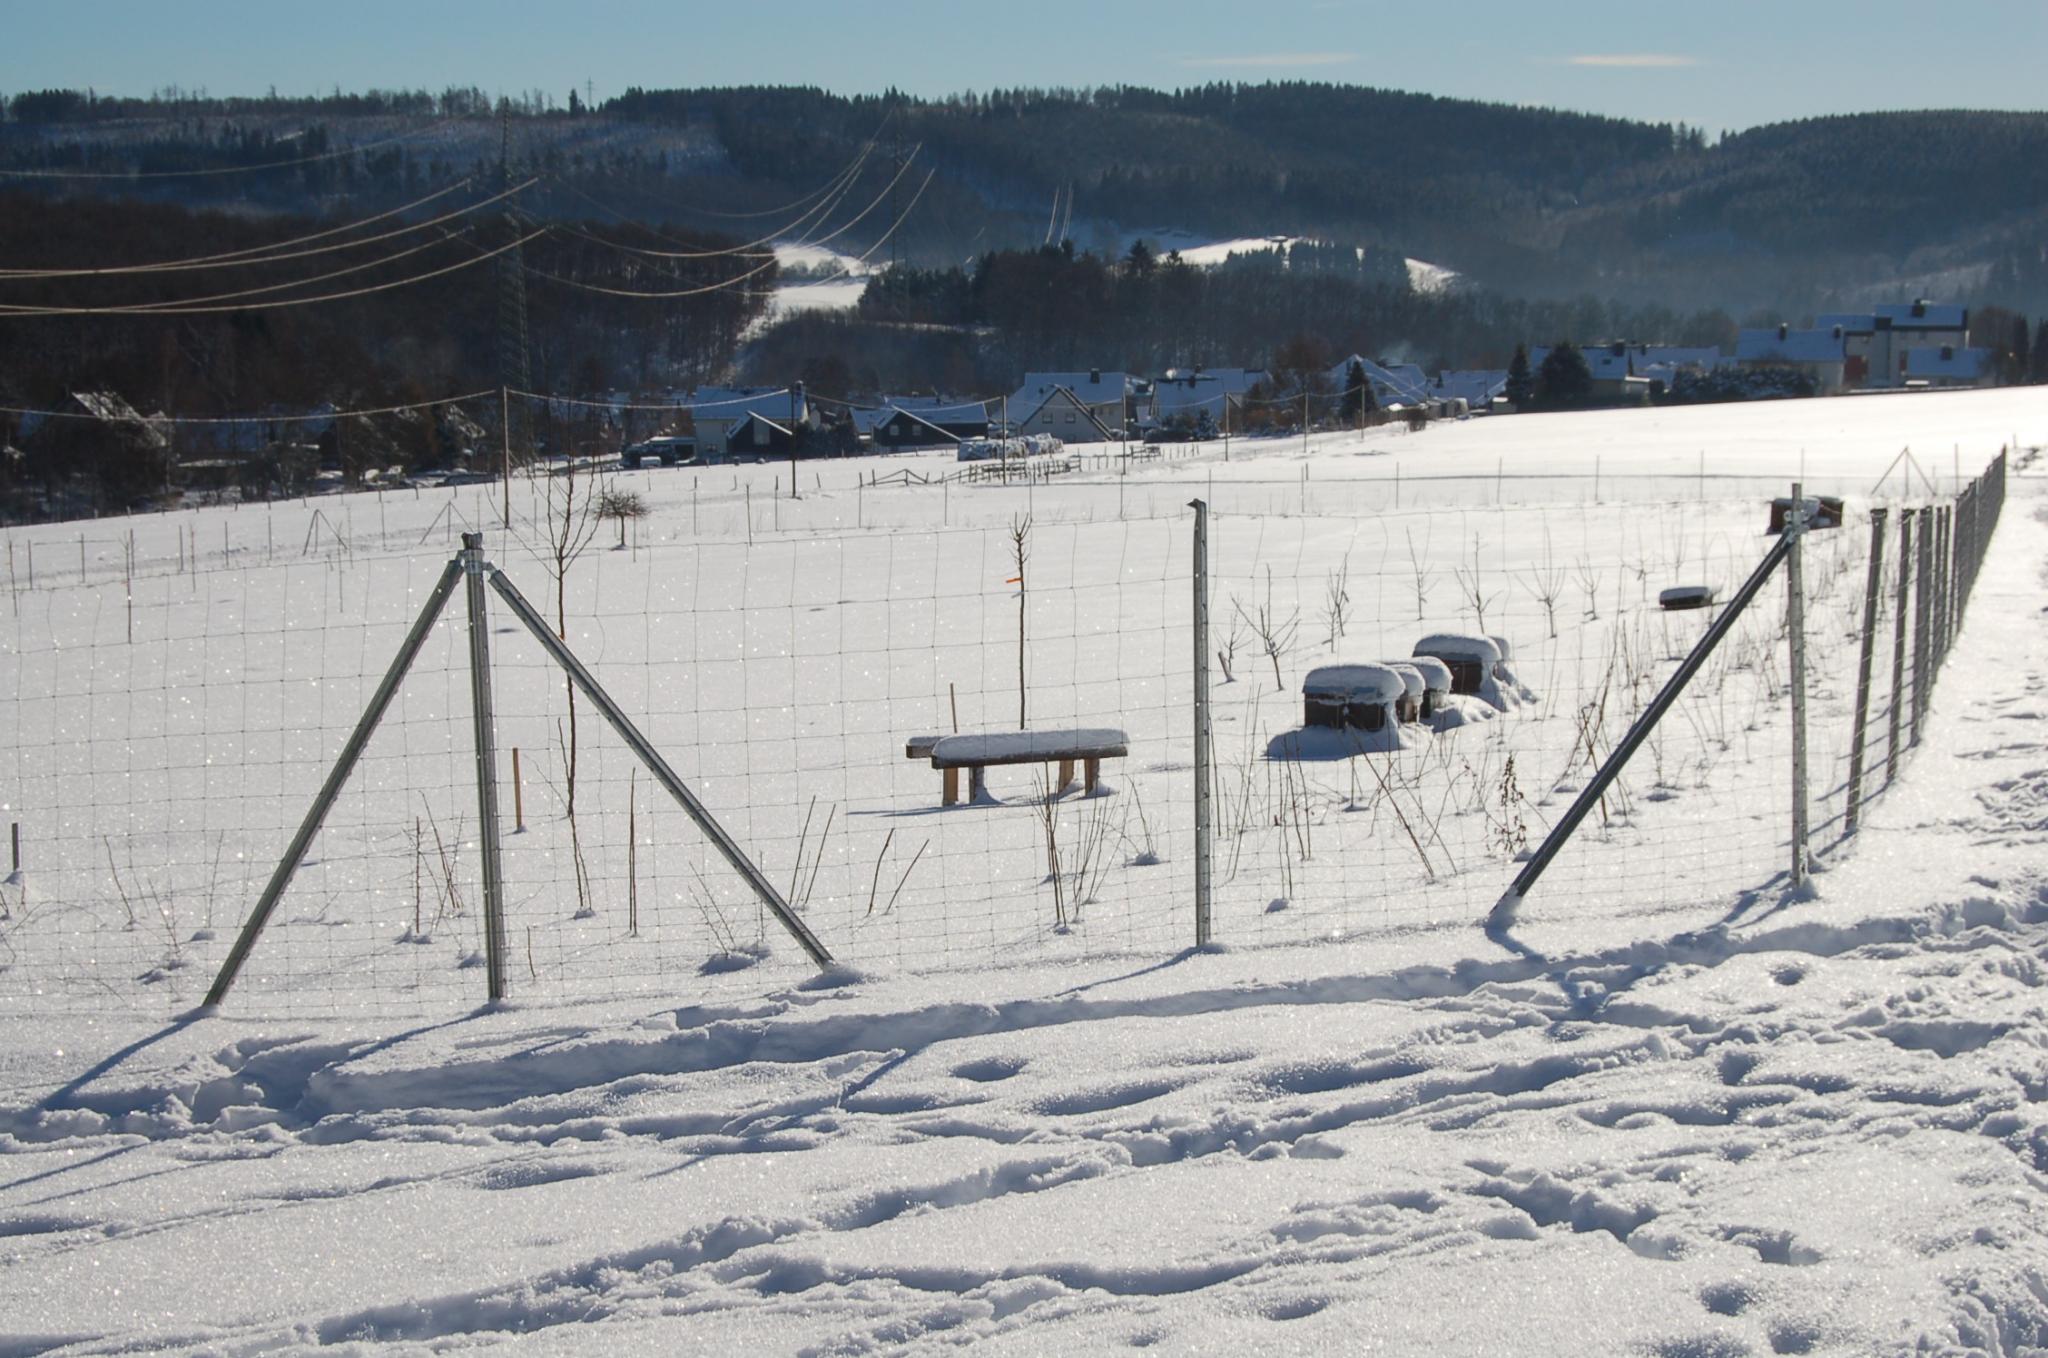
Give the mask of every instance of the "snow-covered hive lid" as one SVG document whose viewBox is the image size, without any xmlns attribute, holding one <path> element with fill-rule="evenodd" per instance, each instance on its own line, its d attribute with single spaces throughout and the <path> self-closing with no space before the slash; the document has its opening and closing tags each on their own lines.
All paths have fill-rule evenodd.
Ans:
<svg viewBox="0 0 2048 1358">
<path fill-rule="evenodd" d="M 1488 633 L 1487 639 L 1494 643 L 1499 655 L 1499 660 L 1506 661 L 1512 658 L 1511 646 L 1505 637 Z"/>
<path fill-rule="evenodd" d="M 1428 690 L 1443 694 L 1452 692 L 1453 682 L 1449 666 L 1436 657 L 1418 655 L 1405 662 L 1420 673 Z"/>
<path fill-rule="evenodd" d="M 1490 637 L 1475 634 L 1437 633 L 1425 636 L 1416 643 L 1413 651 L 1416 656 L 1452 657 L 1479 662 L 1488 673 L 1502 658 L 1501 650 Z"/>
<path fill-rule="evenodd" d="M 1399 675 L 1404 685 L 1408 698 L 1419 700 L 1425 696 L 1427 685 L 1419 668 L 1409 662 L 1401 661 L 1389 661 L 1387 667 Z"/>
<path fill-rule="evenodd" d="M 1398 700 L 1407 690 L 1403 678 L 1389 666 L 1373 663 L 1341 663 L 1317 667 L 1308 672 L 1303 684 L 1304 694 L 1341 696 L 1354 701 L 1389 703 Z"/>
</svg>

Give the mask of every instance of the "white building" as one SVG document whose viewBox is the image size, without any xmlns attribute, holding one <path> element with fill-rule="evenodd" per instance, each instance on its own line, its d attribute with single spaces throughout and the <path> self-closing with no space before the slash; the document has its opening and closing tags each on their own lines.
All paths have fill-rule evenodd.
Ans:
<svg viewBox="0 0 2048 1358">
<path fill-rule="evenodd" d="M 1027 372 L 1021 387 L 1007 398 L 998 416 L 1008 421 L 1016 433 L 1038 432 L 1051 433 L 1068 442 L 1122 438 L 1125 427 L 1136 413 L 1132 406 L 1133 381 L 1126 373 L 1094 369 L 1083 372 Z"/>
<path fill-rule="evenodd" d="M 1866 313 L 1832 313 L 1817 317 L 1816 326 L 1823 331 L 1840 327 L 1846 342 L 1846 385 L 1851 388 L 1893 388 L 1905 384 L 1907 355 L 1912 349 L 1966 348 L 1968 341 L 1968 310 L 1960 305 L 1931 303 L 1922 298 L 1911 303 L 1881 305 Z"/>
</svg>

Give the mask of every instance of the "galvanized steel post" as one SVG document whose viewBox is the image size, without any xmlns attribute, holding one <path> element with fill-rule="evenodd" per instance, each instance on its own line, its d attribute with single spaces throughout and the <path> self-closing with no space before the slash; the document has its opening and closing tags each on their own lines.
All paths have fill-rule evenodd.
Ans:
<svg viewBox="0 0 2048 1358">
<path fill-rule="evenodd" d="M 1808 825 L 1806 713 L 1806 652 L 1801 541 L 1807 528 L 1802 485 L 1794 482 L 1790 509 L 1783 530 L 1789 542 L 1786 558 L 1787 572 L 1792 738 L 1792 785 L 1790 883 L 1795 890 L 1804 884 L 1807 875 Z"/>
<path fill-rule="evenodd" d="M 1871 510 L 1871 552 L 1866 585 L 1865 609 L 1860 646 L 1844 827 L 1844 835 L 1856 833 L 1859 818 L 1871 684 L 1871 673 L 1878 621 L 1880 587 L 1882 575 L 1887 511 L 1881 507 Z"/>
<path fill-rule="evenodd" d="M 1908 606 L 1912 576 L 1913 512 L 1902 508 L 1900 518 L 1900 538 L 1894 616 L 1893 657 L 1888 715 L 1888 742 L 1886 768 L 1887 785 L 1897 779 L 1900 746 L 1901 709 L 1905 699 L 1905 662 L 1907 642 Z"/>
<path fill-rule="evenodd" d="M 1920 740 L 1929 697 L 1931 647 L 1929 634 L 1933 580 L 1932 507 L 1922 507 L 1917 513 L 1919 528 L 1916 556 L 1916 590 L 1914 632 L 1914 666 L 1911 744 L 1917 746 Z"/>
<path fill-rule="evenodd" d="M 1193 611 L 1195 878 L 1195 940 L 1198 947 L 1208 946 L 1212 938 L 1210 693 L 1209 688 L 1209 594 L 1207 542 L 1208 506 L 1201 498 L 1190 502 L 1195 512 L 1193 543 Z"/>
<path fill-rule="evenodd" d="M 481 533 L 462 534 L 463 549 L 458 558 L 466 578 L 469 650 L 472 686 L 474 743 L 480 827 L 485 946 L 488 996 L 493 1003 L 504 999 L 506 982 L 506 942 L 500 852 L 487 602 L 484 587 L 488 564 L 484 559 Z"/>
</svg>

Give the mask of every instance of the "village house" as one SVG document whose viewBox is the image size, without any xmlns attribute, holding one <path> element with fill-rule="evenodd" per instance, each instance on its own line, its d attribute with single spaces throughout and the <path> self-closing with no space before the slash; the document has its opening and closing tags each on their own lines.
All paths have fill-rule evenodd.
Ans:
<svg viewBox="0 0 2048 1358">
<path fill-rule="evenodd" d="M 983 402 L 936 396 L 884 396 L 880 410 L 872 412 L 867 432 L 877 448 L 931 447 L 955 444 L 964 439 L 988 437 L 990 424 L 987 407 Z"/>
<path fill-rule="evenodd" d="M 1329 390 L 1334 393 L 1344 393 L 1352 384 L 1352 370 L 1354 366 L 1362 370 L 1373 391 L 1375 405 L 1383 410 L 1427 404 L 1430 399 L 1426 390 L 1428 382 L 1420 367 L 1412 364 L 1386 365 L 1354 353 L 1325 370 L 1323 376 Z"/>
<path fill-rule="evenodd" d="M 1908 303 L 1879 305 L 1869 312 L 1825 314 L 1817 318 L 1816 327 L 1822 330 L 1840 329 L 1845 339 L 1845 387 L 1852 389 L 1886 389 L 1902 387 L 1908 382 L 1908 356 L 1914 349 L 1965 349 L 1968 344 L 1968 310 L 1962 306 L 1918 300 Z"/>
<path fill-rule="evenodd" d="M 1132 381 L 1127 374 L 1096 369 L 1085 372 L 1063 373 L 1027 373 L 1020 389 L 1005 399 L 1004 421 L 1010 434 L 1050 434 L 1068 443 L 1120 440 L 1137 413 L 1132 407 Z"/>
<path fill-rule="evenodd" d="M 1773 328 L 1743 329 L 1738 334 L 1735 363 L 1748 368 L 1779 367 L 1797 370 L 1813 379 L 1817 395 L 1832 395 L 1845 389 L 1848 354 L 1844 329 L 1836 324 L 1824 329 L 1794 329 L 1783 323 Z"/>
<path fill-rule="evenodd" d="M 1192 427 L 1205 420 L 1219 430 L 1226 426 L 1230 407 L 1244 397 L 1255 386 L 1269 380 L 1265 371 L 1239 368 L 1198 368 L 1172 369 L 1153 382 L 1149 406 L 1139 411 L 1139 423 L 1146 426 Z"/>
<path fill-rule="evenodd" d="M 757 441 L 771 437 L 765 427 L 747 431 L 742 435 L 748 446 L 736 446 L 732 437 L 737 427 L 757 414 L 787 434 L 810 423 L 810 412 L 801 385 L 794 388 L 703 388 L 691 394 L 686 403 L 693 418 L 699 454 L 742 453 L 763 450 L 766 445 Z"/>
<path fill-rule="evenodd" d="M 1944 345 L 1939 347 L 1917 347 L 1907 351 L 1904 376 L 1908 386 L 1953 387 L 1972 387 L 1985 385 L 1992 373 L 1993 351 L 1989 349 Z"/>
</svg>

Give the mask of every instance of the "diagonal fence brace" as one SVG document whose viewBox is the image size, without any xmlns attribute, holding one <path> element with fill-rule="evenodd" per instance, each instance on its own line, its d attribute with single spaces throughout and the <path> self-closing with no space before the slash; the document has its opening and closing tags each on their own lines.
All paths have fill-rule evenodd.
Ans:
<svg viewBox="0 0 2048 1358">
<path fill-rule="evenodd" d="M 332 806 L 465 570 L 460 556 L 448 563 L 309 809 L 217 975 L 202 1004 L 210 1009 L 222 1003 Z"/>
<path fill-rule="evenodd" d="M 1743 613 L 1797 543 L 1797 533 L 1789 531 L 1779 537 L 1737 593 L 1635 723 L 1544 840 L 1490 912 L 1485 925 L 1489 933 L 1500 933 L 1512 927 L 1522 901 L 1587 815 Z"/>
<path fill-rule="evenodd" d="M 546 623 L 499 568 L 488 567 L 487 581 L 524 625 L 639 758 L 652 775 L 688 815 L 810 957 L 821 968 L 832 965 L 832 956 L 757 866 L 678 777 L 655 748 L 635 726 L 567 646 L 547 627 Z"/>
</svg>

